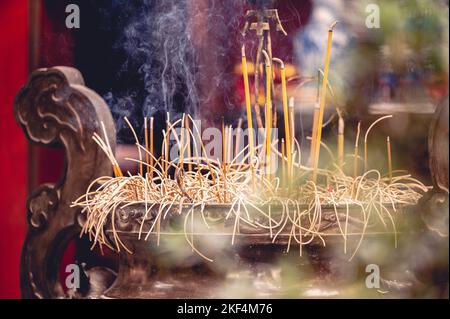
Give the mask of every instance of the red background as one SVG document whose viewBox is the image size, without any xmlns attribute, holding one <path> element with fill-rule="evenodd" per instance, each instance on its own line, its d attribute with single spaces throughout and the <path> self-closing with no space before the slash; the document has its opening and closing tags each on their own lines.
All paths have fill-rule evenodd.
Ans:
<svg viewBox="0 0 450 319">
<path fill-rule="evenodd" d="M 23 132 L 16 123 L 13 116 L 13 103 L 15 95 L 26 80 L 28 72 L 28 2 L 24 0 L 1 0 L 0 5 L 0 140 L 0 165 L 2 178 L 0 196 L 0 298 L 20 298 L 19 277 L 19 268 L 21 247 L 23 242 L 26 228 L 25 215 L 25 204 L 27 189 L 27 160 L 28 156 L 27 145 Z"/>
</svg>

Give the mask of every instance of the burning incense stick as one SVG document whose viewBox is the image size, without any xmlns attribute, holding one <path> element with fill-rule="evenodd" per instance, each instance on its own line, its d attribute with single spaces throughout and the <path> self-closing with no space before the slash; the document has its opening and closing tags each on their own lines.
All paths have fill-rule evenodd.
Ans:
<svg viewBox="0 0 450 319">
<path fill-rule="evenodd" d="M 150 161 L 149 150 L 148 132 L 147 117 L 144 117 L 144 140 L 146 153 L 145 151 L 145 158 L 146 170 L 147 174 L 149 171 L 149 167 L 148 165 Z"/>
<path fill-rule="evenodd" d="M 186 115 L 185 120 L 185 129 L 186 133 L 185 134 L 186 138 L 187 156 L 188 160 L 189 158 L 188 167 L 188 171 L 192 171 L 192 163 L 191 159 L 192 155 L 191 147 L 190 130 L 189 119 Z"/>
<path fill-rule="evenodd" d="M 354 149 L 354 170 L 353 175 L 355 179 L 358 175 L 358 151 L 359 137 L 360 133 L 361 121 L 358 122 L 358 123 Z"/>
<path fill-rule="evenodd" d="M 271 170 L 271 165 L 270 161 L 271 151 L 271 137 L 272 115 L 271 89 L 271 82 L 272 74 L 271 61 L 269 56 L 265 50 L 261 50 L 265 58 L 266 77 L 266 110 L 265 114 L 266 138 L 266 143 L 265 147 L 266 151 L 266 174 L 270 176 Z"/>
<path fill-rule="evenodd" d="M 367 130 L 365 135 L 364 142 L 364 171 L 365 173 L 368 169 L 368 156 L 367 151 L 368 153 L 367 147 L 367 143 L 368 135 L 372 128 L 379 122 L 385 119 L 394 117 L 391 115 L 387 115 L 380 118 L 373 122 Z"/>
<path fill-rule="evenodd" d="M 388 167 L 388 171 L 389 181 L 391 184 L 392 180 L 392 165 L 391 148 L 390 138 L 391 137 L 387 136 L 387 151 Z"/>
<path fill-rule="evenodd" d="M 164 177 L 167 178 L 168 174 L 169 165 L 170 157 L 169 153 L 170 137 L 170 114 L 171 113 L 167 112 L 166 121 L 166 134 L 164 144 L 165 144 L 164 153 L 165 164 L 164 167 Z"/>
<path fill-rule="evenodd" d="M 185 140 L 185 122 L 186 114 L 184 113 L 182 117 L 181 125 L 180 140 L 180 146 L 179 144 L 180 150 L 180 156 L 179 163 L 180 163 L 179 167 L 182 168 L 183 168 L 184 164 Z"/>
<path fill-rule="evenodd" d="M 327 88 L 329 69 L 331 50 L 332 43 L 333 29 L 338 21 L 334 21 L 330 27 L 328 33 L 328 39 L 326 53 L 324 71 L 324 76 L 323 76 L 321 93 L 319 114 L 317 122 L 317 130 L 314 148 L 313 170 L 312 181 L 315 183 L 317 179 L 317 171 L 320 152 L 321 139 L 322 135 L 322 128 L 324 111 L 326 98 Z"/>
<path fill-rule="evenodd" d="M 344 156 L 344 133 L 345 123 L 343 118 L 340 112 L 338 111 L 339 118 L 338 125 L 338 165 L 341 170 L 343 168 Z"/>
<path fill-rule="evenodd" d="M 284 118 L 284 127 L 285 131 L 286 149 L 287 156 L 288 172 L 288 178 L 290 179 L 292 174 L 291 170 L 292 164 L 292 153 L 291 149 L 292 145 L 290 141 L 291 141 L 291 135 L 289 119 L 288 104 L 287 94 L 286 81 L 286 75 L 284 62 L 280 59 L 276 58 L 273 58 L 273 61 L 279 63 L 280 67 L 282 91 L 282 99 Z"/>
<path fill-rule="evenodd" d="M 154 155 L 155 157 L 154 146 L 154 117 L 150 117 L 150 138 L 149 136 L 150 142 L 150 154 L 151 154 L 149 163 L 150 165 L 150 177 L 153 177 Z M 148 152 L 147 155 L 149 155 Z"/>
</svg>

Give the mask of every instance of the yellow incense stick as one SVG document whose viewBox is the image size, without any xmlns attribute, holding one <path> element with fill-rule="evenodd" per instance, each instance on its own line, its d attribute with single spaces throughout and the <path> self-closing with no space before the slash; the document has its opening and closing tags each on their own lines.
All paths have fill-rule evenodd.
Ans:
<svg viewBox="0 0 450 319">
<path fill-rule="evenodd" d="M 121 170 L 118 164 L 114 164 L 113 166 L 113 170 L 115 177 L 122 177 L 123 175 Z"/>
<path fill-rule="evenodd" d="M 312 130 L 311 141 L 310 150 L 309 165 L 312 167 L 315 156 L 314 154 L 315 150 L 315 142 L 317 138 L 317 129 L 318 121 L 320 110 L 320 84 L 321 74 L 320 69 L 317 74 L 317 86 L 316 101 L 314 106 L 313 115 L 313 125 Z"/>
<path fill-rule="evenodd" d="M 273 61 L 280 64 L 281 83 L 282 89 L 282 99 L 284 118 L 284 124 L 285 134 L 286 148 L 288 168 L 288 178 L 291 178 L 292 155 L 291 146 L 292 146 L 291 142 L 291 136 L 289 119 L 288 104 L 287 94 L 286 79 L 286 75 L 284 62 L 280 59 L 276 58 L 273 58 Z"/>
<path fill-rule="evenodd" d="M 388 172 L 389 180 L 391 183 L 392 179 L 392 165 L 391 148 L 390 138 L 391 137 L 387 136 L 387 150 L 388 168 Z"/>
<path fill-rule="evenodd" d="M 293 157 L 295 146 L 295 131 L 296 133 L 295 126 L 295 100 L 292 96 L 289 100 L 289 119 L 291 139 L 290 141 L 286 141 L 286 143 L 290 143 L 291 145 L 291 156 L 290 154 L 291 161 L 291 165 L 288 169 L 288 171 L 292 175 L 290 175 L 288 183 L 290 188 L 292 183 L 293 177 L 293 164 L 294 160 Z"/>
<path fill-rule="evenodd" d="M 315 157 L 316 144 L 318 128 L 318 122 L 320 110 L 320 104 L 317 102 L 314 107 L 313 118 L 313 124 L 311 140 L 310 159 L 310 165 L 313 166 L 313 164 Z"/>
<path fill-rule="evenodd" d="M 271 89 L 271 80 L 272 74 L 271 61 L 266 51 L 262 49 L 262 52 L 265 58 L 266 77 L 266 110 L 265 114 L 266 138 L 266 174 L 270 176 L 271 170 L 271 164 L 270 160 L 271 154 L 271 137 L 272 115 Z"/>
<path fill-rule="evenodd" d="M 253 124 L 252 122 L 251 101 L 249 88 L 248 71 L 247 63 L 246 59 L 245 50 L 245 46 L 242 46 L 242 62 L 243 76 L 244 84 L 245 100 L 247 120 L 248 135 L 249 141 L 249 154 L 250 152 L 249 162 L 251 163 L 254 156 Z"/>
<path fill-rule="evenodd" d="M 283 137 L 281 140 L 281 150 L 282 172 L 281 179 L 282 189 L 284 190 L 286 187 L 286 173 L 285 154 L 285 141 Z M 286 143 L 289 144 L 289 143 L 290 142 Z"/>
<path fill-rule="evenodd" d="M 320 152 L 320 148 L 322 133 L 322 128 L 324 111 L 326 99 L 327 88 L 329 69 L 331 50 L 332 43 L 333 29 L 337 22 L 334 22 L 330 27 L 328 33 L 328 39 L 326 53 L 324 70 L 324 74 L 322 83 L 319 114 L 316 127 L 317 131 L 314 148 L 313 170 L 312 181 L 315 182 L 317 181 L 317 171 Z"/>
<path fill-rule="evenodd" d="M 184 126 L 186 114 L 183 114 L 181 122 L 180 142 L 180 146 L 179 144 L 180 150 L 180 160 L 179 158 L 180 167 L 183 168 L 184 164 L 184 156 L 185 146 L 184 148 L 185 140 L 185 126 Z"/>
</svg>

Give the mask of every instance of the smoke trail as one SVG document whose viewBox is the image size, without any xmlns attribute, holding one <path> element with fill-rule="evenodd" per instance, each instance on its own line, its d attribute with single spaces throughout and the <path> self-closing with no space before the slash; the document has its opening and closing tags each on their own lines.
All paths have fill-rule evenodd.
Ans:
<svg viewBox="0 0 450 319">
<path fill-rule="evenodd" d="M 105 12 L 111 19 L 115 18 L 121 33 L 114 50 L 123 52 L 126 57 L 118 76 L 123 82 L 132 79 L 131 83 L 136 83 L 135 76 L 129 74 L 134 72 L 138 76 L 137 87 L 129 86 L 125 91 L 117 92 L 113 90 L 103 96 L 110 106 L 117 125 L 119 141 L 123 142 L 129 134 L 122 118 L 126 115 L 136 127 L 140 129 L 143 116 L 154 116 L 162 120 L 169 110 L 173 115 L 171 119 L 179 117 L 180 113 L 185 112 L 198 116 L 200 106 L 202 117 L 213 111 L 208 107 L 222 103 L 224 108 L 233 109 L 235 102 L 232 95 L 223 93 L 232 90 L 233 80 L 233 69 L 226 67 L 234 63 L 230 55 L 230 51 L 236 51 L 235 58 L 239 56 L 239 42 L 234 35 L 240 30 L 240 21 L 243 15 L 244 0 L 220 1 L 164 0 L 149 0 L 137 1 L 113 0 L 111 12 L 116 12 L 115 16 Z"/>
</svg>

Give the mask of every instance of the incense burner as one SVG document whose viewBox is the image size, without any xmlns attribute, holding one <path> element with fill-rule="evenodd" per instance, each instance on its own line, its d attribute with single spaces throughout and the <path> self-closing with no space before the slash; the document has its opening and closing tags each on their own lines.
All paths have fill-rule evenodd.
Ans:
<svg viewBox="0 0 450 319">
<path fill-rule="evenodd" d="M 318 283 L 330 274 L 330 261 L 343 267 L 347 267 L 349 257 L 337 258 L 331 254 L 333 249 L 327 250 L 320 238 L 315 238 L 300 248 L 293 238 L 290 226 L 285 229 L 276 226 L 271 232 L 266 229 L 256 229 L 242 222 L 236 232 L 235 220 L 226 218 L 231 205 L 219 204 L 207 204 L 203 208 L 184 205 L 181 209 L 177 206 L 168 210 L 165 218 L 160 221 L 160 231 L 148 233 L 156 226 L 159 208 L 156 204 L 149 210 L 143 203 L 116 209 L 114 218 L 109 217 L 106 227 L 106 233 L 113 247 L 117 236 L 127 249 L 120 249 L 120 270 L 117 279 L 112 286 L 102 297 L 119 298 L 126 296 L 132 298 L 228 298 L 232 287 L 243 287 L 240 291 L 233 292 L 234 296 L 257 298 L 282 298 L 291 297 L 293 292 L 303 289 L 309 280 L 305 274 L 312 271 L 317 274 L 311 277 Z M 319 229 L 324 235 L 334 237 L 330 246 L 342 245 L 343 239 L 339 234 L 337 217 L 344 224 L 347 207 L 339 207 L 336 212 L 333 206 L 323 206 L 323 219 Z M 288 281 L 282 271 L 283 258 L 296 258 L 295 264 L 301 272 Z M 348 232 L 351 233 L 359 229 L 353 220 L 348 223 Z M 270 210 L 275 217 L 283 208 L 273 204 Z M 348 240 L 353 246 L 358 242 L 359 236 Z M 359 207 L 350 206 L 350 213 L 359 211 Z M 190 229 L 191 215 L 196 226 Z M 397 212 L 400 216 L 408 210 L 404 208 Z M 311 234 L 303 236 L 307 242 Z M 269 207 L 260 207 L 267 211 Z"/>
<path fill-rule="evenodd" d="M 190 232 L 189 223 L 176 208 L 161 220 L 160 231 L 151 233 L 147 239 L 145 237 L 156 217 L 153 210 L 145 216 L 146 205 L 135 205 L 115 210 L 114 221 L 110 219 L 105 227 L 110 242 L 114 243 L 116 234 L 130 250 L 131 254 L 122 249 L 119 253 L 119 269 L 116 277 L 112 271 L 98 270 L 92 266 L 85 279 L 88 288 L 70 295 L 81 298 L 103 297 L 108 298 L 201 298 L 226 297 L 227 290 L 237 297 L 295 297 L 299 287 L 308 288 L 311 281 L 302 277 L 307 271 L 314 283 L 320 285 L 321 280 L 337 282 L 334 269 L 350 267 L 348 255 L 343 254 L 343 258 L 336 258 L 334 250 L 327 247 L 317 238 L 304 246 L 302 252 L 307 258 L 299 258 L 300 247 L 292 241 L 290 229 L 283 229 L 276 237 L 266 230 L 261 232 L 241 223 L 237 229 L 232 219 L 225 219 L 230 206 L 207 204 L 204 211 L 209 227 L 197 228 Z M 21 262 L 21 287 L 23 298 L 63 298 L 71 296 L 63 289 L 59 276 L 59 266 L 67 244 L 79 235 L 84 222 L 84 216 L 79 208 L 71 205 L 73 201 L 85 193 L 89 185 L 98 177 L 112 175 L 112 169 L 107 157 L 92 140 L 93 133 L 101 134 L 101 122 L 109 133 L 109 142 L 113 151 L 115 147 L 114 121 L 106 104 L 100 96 L 85 86 L 82 76 L 76 69 L 65 67 L 36 70 L 17 96 L 15 103 L 15 116 L 30 142 L 45 146 L 61 146 L 65 149 L 67 165 L 63 177 L 59 183 L 42 185 L 31 193 L 27 202 L 27 213 L 29 228 L 23 247 Z M 338 208 L 323 206 L 321 230 L 332 235 L 346 214 L 346 207 Z M 286 272 L 281 259 L 295 256 L 294 264 L 300 271 L 287 278 L 280 274 Z M 432 193 L 418 210 L 440 204 L 442 195 L 437 189 L 435 197 Z M 418 216 L 417 210 L 403 209 L 411 216 Z M 274 205 L 271 210 L 275 215 L 281 208 Z M 334 236 L 333 241 L 343 243 L 341 236 Z M 193 209 L 198 213 L 192 215 L 199 219 L 200 211 Z M 244 291 L 249 291 L 251 295 L 239 295 Z M 193 208 L 187 205 L 181 211 Z M 396 212 L 400 217 L 406 214 Z M 245 286 L 253 289 L 240 289 Z"/>
</svg>

